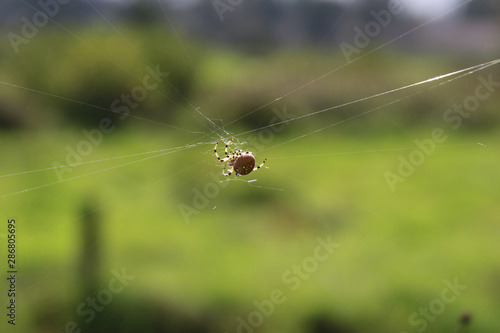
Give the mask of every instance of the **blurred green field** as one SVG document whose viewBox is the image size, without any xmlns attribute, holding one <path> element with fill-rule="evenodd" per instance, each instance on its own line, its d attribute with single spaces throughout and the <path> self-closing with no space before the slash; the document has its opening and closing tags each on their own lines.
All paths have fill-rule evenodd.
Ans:
<svg viewBox="0 0 500 333">
<path fill-rule="evenodd" d="M 207 173 L 222 171 L 212 154 L 212 144 L 203 144 L 185 151 L 109 170 L 104 169 L 135 160 L 139 157 L 78 166 L 70 176 L 79 178 L 3 198 L 2 211 L 18 221 L 20 303 L 23 310 L 18 331 L 61 331 L 65 321 L 79 319 L 74 309 L 79 302 L 79 262 L 83 254 L 80 240 L 82 206 L 90 199 L 102 221 L 100 288 L 112 277 L 111 270 L 125 268 L 127 273 L 136 277 L 97 318 L 119 321 L 125 331 L 132 331 L 136 320 L 145 331 L 155 320 L 140 320 L 154 309 L 169 319 L 169 311 L 209 324 L 207 331 L 236 331 L 239 317 L 246 318 L 255 308 L 253 302 L 267 300 L 274 289 L 282 290 L 287 300 L 278 305 L 258 330 L 262 332 L 302 332 L 312 325 L 327 325 L 332 331 L 344 329 L 349 332 L 387 332 L 416 331 L 408 322 L 409 315 L 441 296 L 445 280 L 467 286 L 465 291 L 429 324 L 428 330 L 434 332 L 454 332 L 461 312 L 470 311 L 474 314 L 473 332 L 496 332 L 498 328 L 498 203 L 500 196 L 498 168 L 499 148 L 496 133 L 476 134 L 450 137 L 445 147 L 440 147 L 403 183 L 391 192 L 383 176 L 385 171 L 397 169 L 399 155 L 406 155 L 412 150 L 390 150 L 400 148 L 413 148 L 413 138 L 425 138 L 428 132 L 421 131 L 398 135 L 377 136 L 369 139 L 330 135 L 311 136 L 256 155 L 269 158 L 266 168 L 247 176 L 251 183 L 220 177 L 220 192 L 187 222 L 179 210 L 180 204 L 193 206 L 193 191 L 215 182 Z M 6 159 L 2 165 L 2 175 L 48 165 L 62 156 L 61 142 L 71 145 L 81 139 L 77 134 L 48 132 L 2 135 L 5 156 L 20 156 Z M 151 136 L 145 131 L 115 133 L 92 153 L 92 160 L 184 145 L 181 139 L 167 134 Z M 285 282 L 283 274 L 313 255 L 318 237 L 329 238 L 340 246 L 292 291 L 293 283 Z M 2 195 L 56 181 L 54 170 L 3 178 Z M 278 138 L 274 143 L 286 142 L 288 138 Z M 481 142 L 487 145 L 456 145 Z"/>
<path fill-rule="evenodd" d="M 491 60 L 397 52 L 387 47 L 347 66 L 342 55 L 326 50 L 282 49 L 266 54 L 246 55 L 165 32 L 163 27 L 118 27 L 121 33 L 95 26 L 66 37 L 48 27 L 13 56 L 0 44 L 0 121 L 2 149 L 0 205 L 3 219 L 16 218 L 18 234 L 18 321 L 15 332 L 231 332 L 370 332 L 499 333 L 500 277 L 498 249 L 500 188 L 499 99 L 496 91 L 455 131 L 442 117 L 446 110 L 474 93 L 480 77 L 497 76 L 499 65 L 432 89 L 428 85 L 372 99 L 360 99 Z M 222 166 L 213 155 L 214 143 L 221 137 L 226 141 L 236 138 L 233 148 L 255 151 L 257 164 L 267 157 L 266 167 L 245 177 L 222 177 Z M 140 85 L 149 65 L 169 72 L 169 77 L 130 113 L 137 118 L 120 119 L 121 114 L 111 112 L 113 101 Z M 448 138 L 392 190 L 385 177 L 386 172 L 398 173 L 401 158 L 407 159 L 417 148 L 415 140 L 428 140 L 435 129 L 441 127 Z M 105 291 L 123 268 L 132 279 L 86 322 L 87 298 Z M 77 158 L 68 156 L 68 149 L 77 150 L 87 138 L 81 132 L 95 130 L 103 118 L 109 118 L 117 128 Z M 84 227 L 95 220 L 100 229 L 90 246 L 83 241 Z M 282 126 L 267 128 L 279 114 L 299 118 Z M 472 312 L 470 331 L 459 328 L 459 317 Z M 450 302 L 449 283 L 465 286 Z M 323 112 L 318 111 L 359 100 L 349 106 Z M 321 245 L 327 242 L 338 244 L 332 253 Z M 83 163 L 61 169 L 50 169 L 68 163 Z M 421 314 L 430 306 L 439 314 Z M 5 279 L 0 290 L 8 290 Z"/>
</svg>

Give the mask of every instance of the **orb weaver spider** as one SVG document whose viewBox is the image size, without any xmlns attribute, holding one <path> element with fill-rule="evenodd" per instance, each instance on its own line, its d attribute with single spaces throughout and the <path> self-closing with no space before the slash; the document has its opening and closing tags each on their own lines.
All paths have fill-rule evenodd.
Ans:
<svg viewBox="0 0 500 333">
<path fill-rule="evenodd" d="M 234 138 L 232 138 L 225 146 L 225 158 L 220 158 L 217 152 L 217 148 L 220 140 L 217 141 L 214 147 L 214 153 L 217 160 L 223 163 L 227 162 L 222 171 L 223 176 L 230 176 L 234 171 L 236 176 L 246 175 L 262 167 L 267 160 L 267 157 L 259 166 L 255 167 L 255 159 L 253 153 L 248 151 L 240 150 L 233 151 L 228 153 L 228 146 L 233 142 Z M 226 166 L 229 166 L 230 168 L 226 174 L 225 172 Z"/>
</svg>

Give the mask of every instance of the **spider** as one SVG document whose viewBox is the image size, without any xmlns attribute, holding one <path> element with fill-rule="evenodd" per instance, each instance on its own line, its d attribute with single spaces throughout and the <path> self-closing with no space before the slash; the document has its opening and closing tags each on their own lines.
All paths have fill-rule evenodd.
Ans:
<svg viewBox="0 0 500 333">
<path fill-rule="evenodd" d="M 236 176 L 246 175 L 262 167 L 267 159 L 264 160 L 259 166 L 255 167 L 255 159 L 253 153 L 248 151 L 238 150 L 228 153 L 228 146 L 233 142 L 234 138 L 232 138 L 225 146 L 225 158 L 220 158 L 217 152 L 217 148 L 220 140 L 217 141 L 214 148 L 214 152 L 216 159 L 222 163 L 227 162 L 223 169 L 222 174 L 225 176 L 230 176 L 234 171 Z M 230 168 L 227 173 L 224 172 L 228 164 Z"/>
</svg>

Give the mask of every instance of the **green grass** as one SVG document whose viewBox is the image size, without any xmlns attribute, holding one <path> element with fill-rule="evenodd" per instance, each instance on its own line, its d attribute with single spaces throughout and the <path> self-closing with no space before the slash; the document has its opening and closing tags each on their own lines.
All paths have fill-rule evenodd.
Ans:
<svg viewBox="0 0 500 333">
<path fill-rule="evenodd" d="M 221 177 L 223 187 L 187 224 L 180 212 L 179 204 L 192 205 L 195 188 L 200 190 L 213 181 L 208 172 L 220 173 L 221 169 L 212 154 L 212 143 L 150 160 L 84 176 L 137 158 L 107 161 L 77 167 L 70 177 L 82 177 L 4 198 L 1 203 L 4 218 L 11 215 L 18 220 L 21 293 L 18 300 L 31 319 L 19 318 L 19 331 L 33 331 L 34 317 L 46 311 L 56 318 L 47 327 L 56 331 L 69 318 L 75 318 L 74 306 L 83 300 L 79 294 L 78 266 L 81 255 L 80 227 L 82 206 L 89 197 L 94 199 L 102 221 L 102 288 L 108 284 L 112 269 L 124 269 L 136 277 L 112 305 L 134 303 L 133 299 L 162 300 L 196 317 L 209 313 L 218 330 L 232 332 L 236 330 L 238 316 L 245 318 L 254 310 L 253 301 L 268 299 L 272 290 L 281 289 L 287 298 L 264 323 L 259 332 L 300 332 L 311 316 L 325 314 L 335 325 L 352 328 L 354 332 L 415 332 L 407 320 L 411 314 L 441 295 L 445 279 L 467 285 L 467 289 L 428 325 L 427 332 L 453 332 L 462 311 L 473 311 L 472 332 L 497 332 L 498 285 L 498 204 L 500 197 L 498 166 L 500 159 L 496 133 L 473 133 L 452 137 L 420 166 L 392 193 L 384 178 L 384 171 L 397 169 L 399 155 L 407 156 L 412 150 L 389 150 L 395 148 L 412 148 L 414 138 L 425 138 L 429 131 L 424 129 L 401 136 L 392 135 L 356 138 L 337 135 L 314 135 L 256 154 L 257 159 L 268 158 L 267 167 L 246 177 L 258 181 L 250 183 Z M 65 155 L 64 146 L 77 144 L 82 136 L 66 133 L 21 133 L 3 137 L 5 156 L 22 156 L 4 159 L 0 174 L 50 167 L 53 160 L 62 161 Z M 139 131 L 113 133 L 84 160 L 93 160 L 185 145 L 189 138 Z M 314 254 L 318 237 L 328 237 L 341 246 L 293 291 L 282 278 L 284 273 Z M 2 193 L 7 194 L 56 181 L 54 170 L 2 178 Z M 277 136 L 272 145 L 287 141 L 287 135 Z M 482 142 L 488 147 L 455 144 Z M 133 310 L 129 320 L 138 319 Z"/>
</svg>

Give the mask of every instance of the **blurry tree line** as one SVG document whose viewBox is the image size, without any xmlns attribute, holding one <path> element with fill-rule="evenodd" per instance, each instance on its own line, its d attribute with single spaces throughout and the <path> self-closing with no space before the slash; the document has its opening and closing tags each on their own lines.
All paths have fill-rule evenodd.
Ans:
<svg viewBox="0 0 500 333">
<path fill-rule="evenodd" d="M 195 1 L 190 5 L 181 5 L 183 0 L 142 0 L 117 2 L 104 0 L 92 2 L 90 7 L 88 0 L 72 0 L 60 5 L 54 21 L 85 24 L 92 23 L 102 15 L 114 22 L 134 23 L 142 25 L 154 23 L 166 23 L 166 14 L 176 27 L 183 26 L 197 36 L 214 41 L 242 44 L 291 43 L 316 43 L 325 39 L 337 42 L 347 35 L 343 28 L 350 28 L 356 24 L 362 24 L 373 19 L 370 15 L 370 10 L 379 11 L 388 8 L 389 0 L 358 0 L 350 2 L 344 2 L 308 0 L 291 1 L 261 0 L 248 1 L 204 0 Z M 0 2 L 0 27 L 15 27 L 23 15 L 29 17 L 37 11 L 44 10 L 40 2 L 48 4 L 56 0 L 23 0 L 23 2 L 9 1 Z M 498 20 L 500 16 L 500 2 L 493 0 L 477 0 L 470 2 L 456 13 L 455 20 Z M 388 34 L 399 33 L 401 25 L 392 25 L 386 27 Z M 408 16 L 399 24 L 412 26 L 413 22 L 408 22 Z"/>
<path fill-rule="evenodd" d="M 192 107 L 202 107 L 203 113 L 214 118 L 235 119 L 345 63 L 333 40 L 341 40 L 352 26 L 367 21 L 366 12 L 387 8 L 387 0 L 360 1 L 344 15 L 345 8 L 335 3 L 310 1 L 282 2 L 267 0 L 245 2 L 228 14 L 222 23 L 211 1 L 201 1 L 189 7 L 177 8 L 167 1 L 161 11 L 156 1 L 125 2 L 120 4 L 109 2 L 95 2 L 93 9 L 86 1 L 74 0 L 67 3 L 53 20 L 62 26 L 50 22 L 15 55 L 7 41 L 0 44 L 0 80 L 27 88 L 23 89 L 2 85 L 0 89 L 0 128 L 9 129 L 72 125 L 96 127 L 104 116 L 127 126 L 122 106 L 127 104 L 130 115 L 185 128 L 198 116 Z M 374 94 L 373 85 L 388 90 L 407 84 L 410 76 L 415 74 L 414 82 L 465 66 L 459 59 L 454 66 L 448 58 L 432 67 L 424 60 L 397 58 L 385 50 L 365 65 L 351 65 L 346 73 L 337 73 L 336 83 L 317 83 L 314 90 L 305 90 L 289 98 L 287 104 L 290 112 L 298 115 L 330 107 Z M 392 123 L 413 126 L 441 117 L 446 107 L 452 105 L 452 96 L 467 96 L 470 82 L 445 86 L 445 93 L 433 93 L 414 97 L 405 104 L 388 107 Z M 3 33 L 19 30 L 19 17 L 35 13 L 39 5 L 37 0 L 27 0 L 22 4 L 15 2 L 1 2 L 0 10 Z M 471 19 L 498 19 L 500 3 L 495 0 L 472 1 L 462 15 Z M 143 84 L 149 68 L 157 68 L 169 74 L 154 90 L 147 90 L 144 100 L 127 103 L 126 97 Z M 469 122 L 472 127 L 491 127 L 499 122 L 498 101 L 492 98 L 482 104 L 482 113 Z M 358 109 L 365 111 L 378 105 L 369 105 L 324 113 L 306 120 L 313 127 L 328 121 L 343 120 Z M 269 123 L 272 112 L 264 108 L 240 123 L 251 128 Z M 314 52 L 314 70 L 302 65 L 311 59 L 311 53 L 293 47 L 299 44 Z M 388 34 L 399 35 L 407 21 L 395 22 Z M 355 123 L 370 122 L 369 126 L 377 126 L 377 120 L 362 116 Z M 342 16 L 342 26 L 331 27 Z M 112 28 L 98 13 L 114 23 Z M 418 75 L 428 72 L 428 77 Z M 388 126 L 383 120 L 380 126 Z M 171 21 L 176 30 L 172 32 Z"/>
</svg>

